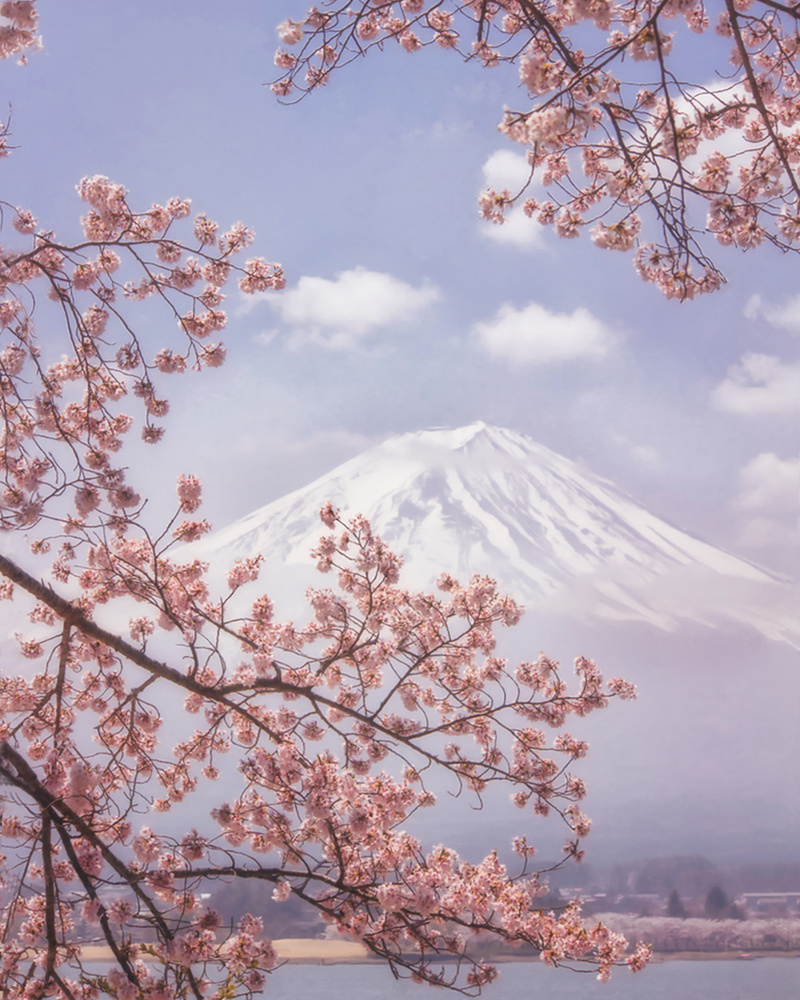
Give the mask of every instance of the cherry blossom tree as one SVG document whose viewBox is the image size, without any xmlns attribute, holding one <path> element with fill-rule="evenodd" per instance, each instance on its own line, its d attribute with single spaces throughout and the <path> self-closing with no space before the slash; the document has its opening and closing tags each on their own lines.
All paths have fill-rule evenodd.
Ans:
<svg viewBox="0 0 800 1000">
<path fill-rule="evenodd" d="M 600 917 L 619 933 L 645 937 L 657 952 L 695 951 L 718 952 L 726 951 L 731 952 L 755 950 L 762 951 L 791 951 L 800 947 L 800 920 L 795 918 L 709 919 L 668 917 L 636 917 L 626 914 L 608 913 Z"/>
<path fill-rule="evenodd" d="M 795 253 L 800 245 L 800 76 L 798 72 L 800 6 L 778 0 L 594 0 L 359 0 L 355 3 L 326 0 L 297 20 L 286 19 L 278 28 L 282 45 L 274 59 L 283 75 L 271 89 L 289 101 L 327 82 L 333 71 L 365 53 L 398 45 L 410 54 L 432 44 L 493 69 L 514 63 L 524 97 L 509 95 L 518 109 L 505 109 L 499 131 L 525 149 L 531 176 L 523 191 L 485 190 L 478 199 L 481 216 L 501 225 L 511 205 L 522 204 L 527 215 L 569 240 L 587 229 L 597 247 L 633 252 L 636 271 L 668 296 L 684 299 L 719 288 L 724 276 L 709 255 L 708 240 L 747 250 L 766 242 Z M 692 59 L 689 34 L 705 35 L 702 60 Z"/>
<path fill-rule="evenodd" d="M 0 877 L 0 992 L 9 1000 L 229 998 L 257 992 L 280 961 L 257 916 L 247 914 L 227 929 L 212 906 L 216 887 L 233 879 L 259 880 L 277 901 L 299 899 L 341 933 L 357 939 L 395 971 L 474 994 L 497 975 L 475 950 L 477 936 L 534 947 L 548 964 L 590 963 L 604 980 L 615 963 L 641 969 L 649 955 L 603 925 L 584 927 L 577 903 L 553 913 L 536 904 L 547 888 L 526 834 L 513 840 L 513 868 L 495 852 L 473 863 L 446 846 L 427 846 L 409 831 L 416 811 L 435 806 L 439 785 L 478 804 L 497 790 L 510 795 L 524 816 L 551 814 L 567 827 L 564 861 L 579 859 L 590 824 L 580 809 L 586 787 L 572 769 L 588 747 L 564 728 L 568 721 L 635 694 L 624 680 L 603 678 L 592 660 L 578 658 L 574 691 L 547 656 L 512 668 L 496 654 L 494 629 L 516 624 L 522 611 L 484 576 L 463 585 L 443 575 L 438 595 L 408 592 L 399 585 L 400 563 L 360 516 L 347 522 L 329 505 L 321 513 L 326 531 L 316 551 L 319 571 L 334 576 L 332 588 L 309 590 L 310 621 L 302 625 L 275 620 L 271 599 L 256 589 L 260 556 L 233 565 L 221 591 L 210 584 L 206 566 L 184 548 L 210 529 L 199 517 L 203 489 L 194 475 L 178 475 L 175 513 L 163 524 L 148 512 L 122 457 L 132 431 L 154 446 L 161 439 L 168 377 L 223 363 L 224 347 L 208 340 L 225 326 L 224 291 L 234 280 L 245 293 L 283 287 L 282 268 L 259 257 L 239 261 L 254 235 L 240 222 L 225 230 L 180 197 L 137 210 L 123 186 L 98 176 L 80 181 L 81 233 L 72 242 L 40 229 L 30 208 L 1 205 L 6 234 L 0 261 L 0 474 L 2 478 L 0 595 L 18 629 L 0 675 L 0 782 L 2 794 Z M 21 56 L 38 44 L 35 2 L 0 3 L 2 56 Z M 153 306 L 175 321 L 175 343 L 153 346 L 144 317 Z M 184 829 L 180 817 L 193 799 L 204 803 L 208 826 Z M 89 945 L 102 945 L 105 964 L 92 966 Z"/>
</svg>

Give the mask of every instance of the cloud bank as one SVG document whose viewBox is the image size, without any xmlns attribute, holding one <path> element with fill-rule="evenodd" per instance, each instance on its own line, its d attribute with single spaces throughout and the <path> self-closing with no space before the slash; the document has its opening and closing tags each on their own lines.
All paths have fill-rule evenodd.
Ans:
<svg viewBox="0 0 800 1000">
<path fill-rule="evenodd" d="M 745 307 L 744 314 L 747 319 L 754 320 L 763 319 L 773 327 L 795 333 L 800 333 L 800 294 L 790 297 L 779 305 L 773 305 L 764 302 L 760 294 L 755 294 L 748 301 Z"/>
<path fill-rule="evenodd" d="M 737 505 L 743 509 L 768 511 L 778 513 L 797 513 L 800 496 L 800 459 L 796 458 L 782 459 L 771 451 L 754 456 L 740 471 L 739 478 L 741 490 L 737 498 Z"/>
<path fill-rule="evenodd" d="M 388 274 L 358 267 L 338 273 L 333 280 L 311 276 L 301 276 L 296 286 L 277 294 L 267 294 L 263 298 L 289 329 L 294 343 L 309 341 L 332 349 L 347 350 L 357 347 L 368 337 L 378 331 L 417 320 L 440 296 L 439 289 L 429 284 L 415 287 Z"/>
<path fill-rule="evenodd" d="M 749 352 L 741 357 L 739 362 L 728 369 L 727 378 L 713 390 L 711 398 L 712 404 L 719 409 L 748 416 L 775 415 L 787 415 L 800 412 L 800 364 L 785 363 L 775 356 Z"/>
<path fill-rule="evenodd" d="M 531 303 L 520 311 L 507 304 L 502 306 L 492 320 L 475 324 L 471 331 L 480 346 L 490 356 L 500 360 L 533 365 L 549 365 L 582 360 L 596 361 L 604 358 L 615 344 L 616 337 L 610 328 L 584 308 L 578 308 L 570 314 L 552 312 L 537 303 Z"/>
</svg>

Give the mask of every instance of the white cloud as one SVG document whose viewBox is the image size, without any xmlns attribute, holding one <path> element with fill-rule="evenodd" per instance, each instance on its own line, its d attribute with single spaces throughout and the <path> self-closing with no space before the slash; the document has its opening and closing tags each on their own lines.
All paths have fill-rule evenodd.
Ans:
<svg viewBox="0 0 800 1000">
<path fill-rule="evenodd" d="M 800 508 L 800 459 L 794 458 L 782 459 L 772 452 L 765 452 L 754 457 L 739 472 L 740 492 L 736 499 L 736 505 L 742 509 L 766 512 L 796 514 Z"/>
<path fill-rule="evenodd" d="M 531 169 L 526 157 L 507 149 L 500 149 L 491 154 L 482 166 L 486 186 L 499 190 L 507 189 L 512 195 L 516 195 L 528 183 L 531 173 Z"/>
<path fill-rule="evenodd" d="M 790 414 L 800 412 L 800 364 L 786 364 L 775 356 L 752 353 L 744 354 L 739 362 L 728 369 L 727 378 L 712 391 L 711 401 L 717 408 L 749 416 Z"/>
<path fill-rule="evenodd" d="M 779 305 L 772 305 L 765 303 L 759 294 L 755 294 L 748 301 L 745 307 L 744 314 L 747 319 L 753 320 L 764 319 L 772 326 L 792 332 L 800 332 L 800 293 L 789 298 Z"/>
<path fill-rule="evenodd" d="M 481 234 L 498 244 L 514 246 L 520 249 L 531 249 L 544 246 L 543 227 L 526 215 L 521 207 L 516 206 L 506 212 L 504 223 L 494 223 L 489 221 L 481 220 Z"/>
<path fill-rule="evenodd" d="M 611 330 L 584 308 L 578 308 L 572 314 L 554 313 L 535 303 L 519 310 L 507 304 L 501 307 L 494 319 L 473 325 L 472 332 L 484 350 L 493 357 L 509 361 L 532 364 L 555 364 L 577 360 L 601 360 L 617 340 Z"/>
<path fill-rule="evenodd" d="M 358 267 L 338 273 L 334 280 L 309 276 L 301 277 L 296 286 L 278 293 L 267 293 L 262 297 L 290 328 L 294 341 L 311 341 L 333 349 L 351 349 L 367 336 L 378 330 L 417 319 L 440 295 L 438 288 L 427 284 L 416 288 L 390 275 Z"/>
<path fill-rule="evenodd" d="M 505 212 L 505 221 L 501 224 L 481 221 L 481 233 L 494 242 L 524 249 L 529 249 L 543 245 L 543 228 L 525 214 L 520 204 Z M 506 149 L 500 149 L 491 154 L 482 167 L 486 187 L 499 191 L 507 190 L 511 196 L 516 196 L 526 185 L 530 179 L 531 169 L 525 157 Z"/>
</svg>

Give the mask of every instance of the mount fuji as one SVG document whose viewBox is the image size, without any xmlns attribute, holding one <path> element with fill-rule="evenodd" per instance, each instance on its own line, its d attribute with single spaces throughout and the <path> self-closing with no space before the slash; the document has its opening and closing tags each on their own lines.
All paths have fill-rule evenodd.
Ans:
<svg viewBox="0 0 800 1000">
<path fill-rule="evenodd" d="M 564 664 L 581 651 L 594 658 L 603 671 L 636 682 L 640 696 L 635 705 L 614 706 L 610 717 L 581 719 L 579 734 L 593 745 L 581 772 L 591 790 L 587 808 L 593 820 L 591 859 L 608 863 L 632 857 L 702 853 L 729 859 L 796 858 L 800 834 L 798 786 L 800 688 L 798 604 L 790 582 L 689 535 L 650 512 L 610 482 L 516 432 L 476 423 L 456 429 L 427 431 L 394 437 L 341 465 L 320 478 L 188 548 L 210 564 L 212 576 L 222 576 L 234 560 L 261 552 L 266 557 L 257 587 L 270 593 L 280 617 L 306 618 L 305 588 L 335 583 L 317 574 L 310 551 L 325 532 L 318 511 L 328 499 L 347 516 L 363 512 L 376 530 L 405 560 L 400 585 L 431 591 L 442 570 L 466 580 L 473 573 L 489 573 L 527 608 L 521 624 L 497 637 L 502 656 L 527 659 L 541 649 Z M 504 843 L 520 819 L 514 807 L 497 801 L 478 824 L 438 811 L 434 836 L 460 849 L 490 849 Z M 537 827 L 537 843 L 545 851 L 549 834 Z"/>
<path fill-rule="evenodd" d="M 369 517 L 374 529 L 404 560 L 401 584 L 429 590 L 442 570 L 464 580 L 475 572 L 495 576 L 502 590 L 520 600 L 535 614 L 578 616 L 583 620 L 640 621 L 670 632 L 686 621 L 715 626 L 745 625 L 768 637 L 800 648 L 800 631 L 789 581 L 685 533 L 649 511 L 609 481 L 519 433 L 478 422 L 456 429 L 436 429 L 393 437 L 340 466 L 306 486 L 258 510 L 190 548 L 220 570 L 244 555 L 264 554 L 269 588 L 288 597 L 317 582 L 310 551 L 324 531 L 317 512 L 328 499 L 346 516 L 361 513 Z"/>
</svg>

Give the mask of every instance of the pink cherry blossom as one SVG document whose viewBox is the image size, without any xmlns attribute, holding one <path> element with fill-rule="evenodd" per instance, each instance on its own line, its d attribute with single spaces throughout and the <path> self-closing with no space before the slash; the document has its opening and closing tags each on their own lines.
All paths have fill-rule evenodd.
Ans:
<svg viewBox="0 0 800 1000">
<path fill-rule="evenodd" d="M 323 14 L 313 7 L 302 22 L 285 21 L 278 32 L 303 46 L 292 59 L 277 59 L 284 76 L 272 85 L 278 96 L 301 95 L 328 81 L 332 73 L 362 54 L 384 51 L 390 39 L 411 54 L 433 43 L 490 68 L 502 63 L 516 64 L 528 101 L 512 93 L 499 129 L 510 141 L 522 145 L 532 169 L 530 183 L 539 181 L 554 190 L 550 203 L 538 208 L 525 192 L 480 193 L 480 216 L 498 225 L 518 200 L 529 214 L 564 238 L 577 238 L 587 226 L 596 247 L 633 253 L 635 270 L 670 298 L 687 299 L 719 289 L 724 279 L 705 248 L 710 239 L 745 251 L 770 241 L 785 250 L 798 250 L 797 224 L 800 184 L 798 173 L 796 25 L 790 13 L 764 0 L 731 5 L 717 17 L 716 32 L 729 41 L 732 76 L 727 65 L 709 65 L 694 84 L 672 66 L 680 63 L 686 32 L 673 30 L 678 17 L 693 34 L 709 31 L 709 12 L 697 3 L 555 2 L 546 6 L 501 0 L 494 3 L 421 0 L 386 6 L 329 1 Z M 636 64 L 655 63 L 654 82 L 643 88 Z M 651 245 L 657 248 L 659 258 L 642 267 Z M 600 29 L 595 44 L 586 29 Z M 709 88 L 707 81 L 716 78 L 726 82 Z"/>
<path fill-rule="evenodd" d="M 259 592 L 260 556 L 244 553 L 220 583 L 187 547 L 211 529 L 199 516 L 203 486 L 190 471 L 178 476 L 173 513 L 162 519 L 148 508 L 126 444 L 133 430 L 157 444 L 169 406 L 165 377 L 222 364 L 226 348 L 207 339 L 227 323 L 221 307 L 229 281 L 247 293 L 278 293 L 286 282 L 282 267 L 258 255 L 239 263 L 255 234 L 241 222 L 226 230 L 178 196 L 139 209 L 123 185 L 99 174 L 84 178 L 76 189 L 85 211 L 72 242 L 41 231 L 29 210 L 3 206 L 16 235 L 0 264 L 0 355 L 6 398 L 0 460 L 3 529 L 24 531 L 25 566 L 0 552 L 0 598 L 15 601 L 18 672 L 0 674 L 0 785 L 3 789 L 0 920 L 3 940 L 0 993 L 11 1000 L 95 1000 L 106 992 L 121 1000 L 176 1000 L 253 995 L 280 961 L 259 919 L 246 913 L 233 927 L 203 900 L 224 881 L 254 879 L 279 902 L 304 901 L 341 933 L 364 942 L 394 969 L 439 986 L 445 981 L 426 956 L 452 957 L 455 988 L 473 992 L 493 982 L 497 969 L 481 961 L 478 934 L 537 948 L 546 963 L 585 962 L 605 978 L 613 964 L 642 968 L 649 954 L 602 925 L 584 925 L 575 904 L 556 914 L 537 907 L 543 888 L 532 868 L 535 849 L 523 835 L 512 839 L 514 866 L 425 843 L 408 832 L 413 815 L 460 794 L 476 806 L 497 787 L 530 817 L 539 813 L 565 824 L 565 864 L 580 858 L 591 824 L 580 808 L 587 790 L 576 770 L 590 749 L 571 724 L 636 692 L 620 678 L 606 682 L 594 661 L 578 657 L 572 680 L 546 655 L 514 667 L 497 651 L 497 631 L 517 625 L 523 610 L 487 576 L 441 577 L 436 595 L 405 588 L 402 562 L 362 515 L 347 519 L 330 503 L 320 511 L 323 535 L 313 552 L 328 587 L 310 587 L 303 621 L 278 621 L 270 596 Z M 578 74 L 568 59 L 525 39 L 525 11 L 509 1 L 486 9 L 487 35 L 473 51 L 486 67 L 506 58 L 502 42 L 515 34 L 529 92 L 571 83 L 575 106 L 552 104 L 506 122 L 513 141 L 541 143 L 552 189 L 569 181 L 570 149 L 587 143 L 614 83 L 605 74 Z M 294 85 L 323 83 L 340 61 L 343 23 L 357 46 L 391 41 L 408 50 L 461 44 L 455 26 L 474 21 L 480 6 L 406 0 L 396 5 L 369 4 L 363 19 L 330 4 L 278 29 L 297 56 L 283 61 Z M 638 244 L 638 197 L 648 172 L 633 169 L 620 177 L 614 148 L 583 157 L 599 189 L 623 207 L 612 219 L 592 219 L 594 195 L 529 210 L 569 237 L 591 223 L 610 240 L 637 244 L 637 266 L 670 294 L 706 291 L 715 274 L 691 275 L 668 248 Z M 711 153 L 702 160 L 717 233 L 736 246 L 755 245 L 766 228 L 751 199 L 778 199 L 783 166 L 766 155 L 728 175 Z M 1 3 L 0 56 L 19 56 L 38 46 L 35 2 Z M 61 307 L 44 337 L 33 319 L 38 277 Z M 634 19 L 627 34 L 632 52 L 649 59 L 661 38 Z M 600 3 L 575 7 L 571 17 L 611 26 L 616 9 Z M 517 195 L 488 191 L 480 209 L 498 223 Z M 186 803 L 201 800 L 208 819 L 202 831 L 180 829 Z M 690 148 L 699 125 L 687 120 L 685 134 L 657 140 L 675 156 Z M 99 942 L 108 948 L 107 969 L 86 962 L 85 944 Z M 782 232 L 793 233 L 797 204 L 781 215 Z M 165 347 L 151 345 L 151 331 L 169 328 Z"/>
</svg>

